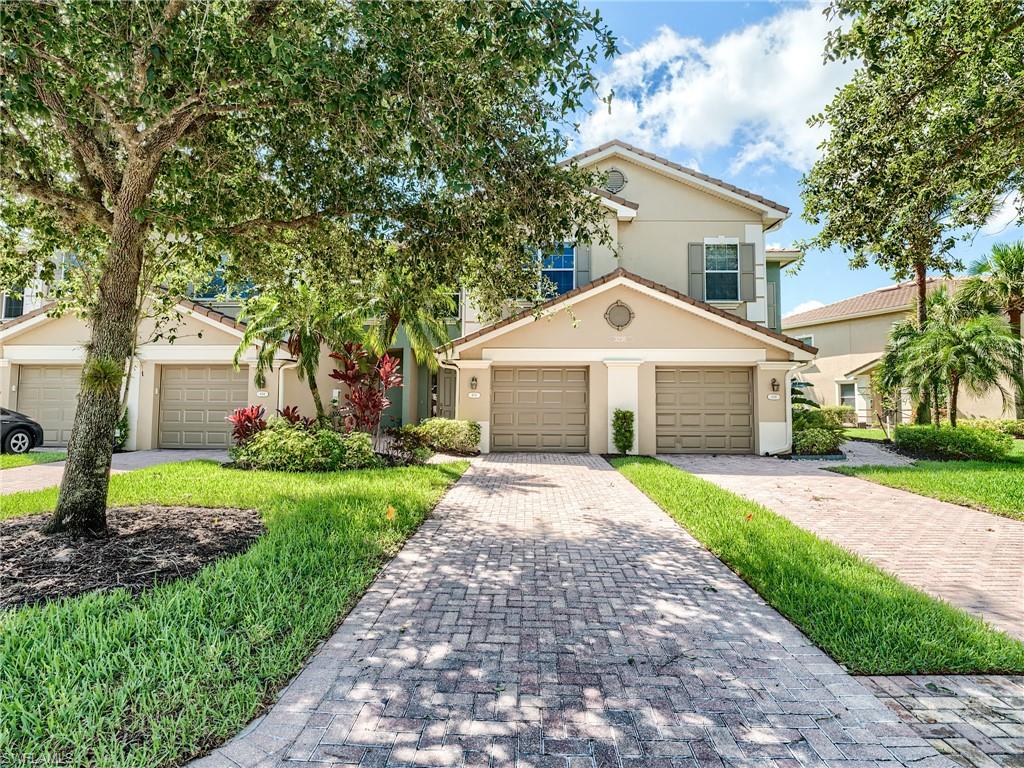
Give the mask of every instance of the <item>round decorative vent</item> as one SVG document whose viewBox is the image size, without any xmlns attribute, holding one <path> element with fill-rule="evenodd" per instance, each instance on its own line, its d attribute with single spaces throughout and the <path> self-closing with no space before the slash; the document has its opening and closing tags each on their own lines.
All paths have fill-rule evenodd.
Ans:
<svg viewBox="0 0 1024 768">
<path fill-rule="evenodd" d="M 630 307 L 621 301 L 616 301 L 607 308 L 604 316 L 609 325 L 615 329 L 621 331 L 631 323 L 634 318 L 634 313 Z"/>
<path fill-rule="evenodd" d="M 626 184 L 627 180 L 623 172 L 617 168 L 613 168 L 608 171 L 605 185 L 605 189 L 610 193 L 615 194 L 621 191 Z"/>
</svg>

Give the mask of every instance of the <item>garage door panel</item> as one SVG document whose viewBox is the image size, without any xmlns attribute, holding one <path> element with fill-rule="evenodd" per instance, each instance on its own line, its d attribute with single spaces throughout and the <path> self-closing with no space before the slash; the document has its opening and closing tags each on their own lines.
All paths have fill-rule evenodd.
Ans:
<svg viewBox="0 0 1024 768">
<path fill-rule="evenodd" d="M 67 445 L 72 431 L 80 386 L 81 368 L 77 366 L 54 366 L 24 365 L 19 368 L 17 410 L 29 416 L 43 427 L 45 445 Z"/>
<path fill-rule="evenodd" d="M 500 367 L 492 369 L 491 446 L 494 451 L 585 451 L 587 447 L 589 401 L 587 391 L 587 372 L 585 368 L 527 367 Z"/>
<path fill-rule="evenodd" d="M 159 415 L 159 446 L 167 448 L 224 448 L 230 445 L 231 424 L 226 419 L 235 409 L 248 405 L 248 378 L 245 370 L 235 371 L 231 365 L 218 366 L 164 366 L 162 370 Z"/>
<path fill-rule="evenodd" d="M 656 444 L 658 451 L 668 453 L 748 453 L 753 451 L 753 409 L 751 376 L 749 369 L 734 369 L 658 368 L 655 375 L 656 387 Z"/>
</svg>

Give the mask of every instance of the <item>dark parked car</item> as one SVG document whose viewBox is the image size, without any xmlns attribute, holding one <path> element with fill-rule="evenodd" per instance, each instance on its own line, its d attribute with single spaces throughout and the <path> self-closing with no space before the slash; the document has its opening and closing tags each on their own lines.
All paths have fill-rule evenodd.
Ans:
<svg viewBox="0 0 1024 768">
<path fill-rule="evenodd" d="M 17 454 L 24 453 L 42 444 L 44 440 L 44 433 L 42 427 L 35 421 L 23 414 L 5 409 L 0 409 L 0 442 L 3 452 Z"/>
</svg>

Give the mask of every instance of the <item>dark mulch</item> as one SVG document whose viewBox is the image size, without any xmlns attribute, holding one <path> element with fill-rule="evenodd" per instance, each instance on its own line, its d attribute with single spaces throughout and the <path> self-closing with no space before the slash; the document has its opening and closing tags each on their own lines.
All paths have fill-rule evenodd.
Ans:
<svg viewBox="0 0 1024 768">
<path fill-rule="evenodd" d="M 124 588 L 136 593 L 155 584 L 189 576 L 211 562 L 246 550 L 266 529 L 257 510 L 178 507 L 142 506 L 108 510 L 108 533 L 98 538 L 75 539 L 66 534 L 45 535 L 43 531 L 50 520 L 50 515 L 32 515 L 0 521 L 0 608 L 11 608 L 91 591 Z"/>
</svg>

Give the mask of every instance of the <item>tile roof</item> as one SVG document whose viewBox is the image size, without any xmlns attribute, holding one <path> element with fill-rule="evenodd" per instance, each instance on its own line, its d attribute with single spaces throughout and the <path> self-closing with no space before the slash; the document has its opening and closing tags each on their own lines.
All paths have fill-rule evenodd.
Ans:
<svg viewBox="0 0 1024 768">
<path fill-rule="evenodd" d="M 590 157 L 613 147 L 618 147 L 647 158 L 665 166 L 744 197 L 785 214 L 789 214 L 789 208 L 762 196 L 724 181 L 679 164 L 675 162 L 627 143 L 618 139 L 613 139 L 598 146 L 572 156 L 562 161 L 563 165 Z"/>
<path fill-rule="evenodd" d="M 913 281 L 878 289 L 811 310 L 783 317 L 783 325 L 788 328 L 841 319 L 868 313 L 882 313 L 886 311 L 896 311 L 913 307 L 916 301 L 917 291 L 916 285 Z M 942 286 L 955 288 L 965 278 L 928 278 L 927 290 L 932 291 Z"/>
<path fill-rule="evenodd" d="M 619 268 L 592 281 L 551 299 L 534 308 L 529 308 L 471 333 L 458 338 L 437 349 L 439 352 L 459 346 L 506 326 L 570 299 L 590 291 L 617 278 L 622 277 L 656 291 L 774 339 L 813 354 L 817 354 L 817 348 L 796 339 L 735 315 L 705 302 L 694 299 L 667 286 L 639 276 L 622 268 Z"/>
<path fill-rule="evenodd" d="M 636 210 L 639 208 L 639 204 L 635 202 L 626 199 L 622 197 L 611 193 L 603 189 L 595 187 L 588 188 L 593 193 L 623 206 Z"/>
</svg>

